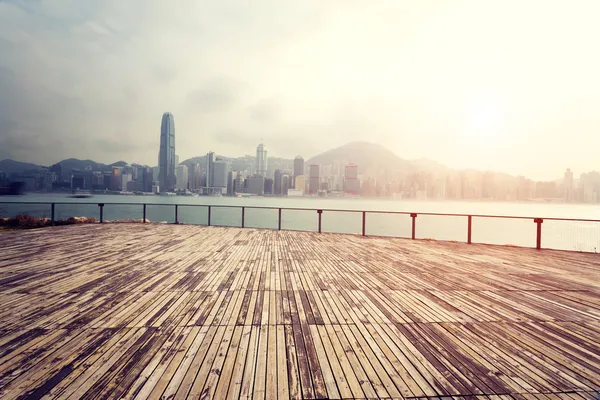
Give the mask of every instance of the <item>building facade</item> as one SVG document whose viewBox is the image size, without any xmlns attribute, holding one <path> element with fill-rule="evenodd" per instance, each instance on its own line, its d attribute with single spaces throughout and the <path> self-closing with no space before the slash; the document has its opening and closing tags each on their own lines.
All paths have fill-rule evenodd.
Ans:
<svg viewBox="0 0 600 400">
<path fill-rule="evenodd" d="M 206 156 L 206 180 L 204 184 L 205 187 L 212 187 L 214 186 L 213 177 L 214 163 L 215 157 L 214 152 L 209 152 Z"/>
<path fill-rule="evenodd" d="M 246 181 L 247 185 L 247 189 L 246 192 L 250 194 L 259 195 L 263 195 L 264 193 L 265 182 L 265 178 L 261 176 L 251 176 L 253 177 L 249 177 Z"/>
<path fill-rule="evenodd" d="M 293 177 L 292 181 L 295 188 L 295 182 L 297 177 L 302 176 L 304 176 L 304 160 L 301 156 L 297 156 L 294 160 L 293 167 Z M 304 190 L 304 188 L 296 188 L 299 189 Z"/>
<path fill-rule="evenodd" d="M 360 182 L 358 178 L 358 167 L 353 164 L 349 164 L 345 167 L 344 182 L 344 192 L 350 194 L 356 195 L 360 193 Z"/>
<path fill-rule="evenodd" d="M 212 186 L 210 187 L 221 189 L 221 192 L 224 193 L 226 192 L 227 184 L 227 179 L 228 167 L 227 162 L 223 160 L 218 159 L 213 162 L 212 174 L 211 179 Z"/>
<path fill-rule="evenodd" d="M 266 146 L 262 143 L 257 147 L 256 154 L 256 175 L 262 177 L 266 177 L 267 171 L 267 153 Z"/>
<path fill-rule="evenodd" d="M 161 192 L 171 192 L 175 189 L 176 181 L 176 173 L 175 136 L 174 118 L 172 114 L 168 112 L 163 114 L 161 125 L 159 160 L 159 186 Z"/>
<path fill-rule="evenodd" d="M 274 173 L 273 194 L 278 196 L 282 195 L 282 175 L 280 169 L 275 169 Z"/>
<path fill-rule="evenodd" d="M 177 171 L 176 178 L 176 189 L 179 190 L 184 190 L 188 189 L 188 169 L 186 165 L 182 164 L 177 166 L 176 171 Z"/>
<path fill-rule="evenodd" d="M 320 188 L 320 169 L 319 165 L 314 164 L 309 166 L 309 177 L 308 194 L 317 194 Z"/>
</svg>

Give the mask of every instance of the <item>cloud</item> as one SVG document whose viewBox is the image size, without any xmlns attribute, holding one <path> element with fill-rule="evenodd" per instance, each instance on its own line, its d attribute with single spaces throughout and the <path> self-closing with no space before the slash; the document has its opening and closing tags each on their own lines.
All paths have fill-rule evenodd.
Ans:
<svg viewBox="0 0 600 400">
<path fill-rule="evenodd" d="M 250 106 L 248 109 L 251 118 L 255 121 L 263 123 L 269 122 L 275 120 L 279 117 L 281 106 L 282 98 L 272 97 L 259 100 L 258 102 Z"/>
<path fill-rule="evenodd" d="M 597 157 L 592 150 L 600 146 L 600 126 L 594 106 L 600 92 L 600 57 L 591 50 L 600 32 L 596 19 L 600 6 L 592 0 L 571 5 L 534 0 L 524 5 L 500 5 L 474 0 L 455 2 L 436 0 L 418 2 L 330 0 L 326 1 L 228 0 L 217 2 L 206 0 L 43 0 L 0 0 L 0 153 L 24 161 L 49 164 L 68 157 L 87 158 L 106 163 L 114 161 L 114 153 L 131 162 L 156 164 L 162 112 L 169 111 L 175 115 L 177 151 L 183 159 L 211 151 L 226 155 L 252 154 L 262 137 L 272 155 L 292 157 L 300 153 L 306 157 L 355 139 L 380 142 L 404 158 L 430 157 L 451 166 L 509 170 L 515 173 L 556 175 L 568 165 L 575 170 L 597 169 Z M 500 106 L 503 130 L 469 121 L 480 121 L 479 103 Z"/>
<path fill-rule="evenodd" d="M 187 97 L 187 104 L 190 112 L 205 113 L 221 112 L 230 110 L 235 103 L 240 89 L 240 84 L 230 79 L 218 78 L 214 78 L 206 83 L 200 88 L 189 93 Z"/>
</svg>

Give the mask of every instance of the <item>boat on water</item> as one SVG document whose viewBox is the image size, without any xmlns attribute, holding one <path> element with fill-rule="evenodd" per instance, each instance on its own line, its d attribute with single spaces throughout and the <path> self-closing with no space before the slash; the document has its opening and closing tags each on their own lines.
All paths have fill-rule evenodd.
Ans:
<svg viewBox="0 0 600 400">
<path fill-rule="evenodd" d="M 74 190 L 72 194 L 68 197 L 73 198 L 89 198 L 93 196 L 91 192 L 88 191 Z"/>
</svg>

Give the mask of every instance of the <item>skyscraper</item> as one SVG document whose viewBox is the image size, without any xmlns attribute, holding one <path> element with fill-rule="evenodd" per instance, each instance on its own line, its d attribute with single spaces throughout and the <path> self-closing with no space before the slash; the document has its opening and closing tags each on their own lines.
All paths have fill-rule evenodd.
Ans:
<svg viewBox="0 0 600 400">
<path fill-rule="evenodd" d="M 233 171 L 229 170 L 227 174 L 227 194 L 228 196 L 232 196 L 234 193 L 234 175 L 235 171 Z"/>
<path fill-rule="evenodd" d="M 320 166 L 315 164 L 309 166 L 309 194 L 317 194 L 319 190 L 320 186 Z"/>
<path fill-rule="evenodd" d="M 276 195 L 282 195 L 282 175 L 280 170 L 276 169 L 274 173 L 274 183 L 273 194 Z"/>
<path fill-rule="evenodd" d="M 177 177 L 176 188 L 179 190 L 184 190 L 188 189 L 188 169 L 186 165 L 184 164 L 180 164 L 182 165 L 178 165 L 176 170 L 177 172 L 176 179 Z"/>
<path fill-rule="evenodd" d="M 189 187 L 191 190 L 195 190 L 200 189 L 201 185 L 201 176 L 200 165 L 198 164 L 192 164 L 190 169 L 189 172 Z"/>
<path fill-rule="evenodd" d="M 221 193 L 226 192 L 227 184 L 227 175 L 228 167 L 227 162 L 218 158 L 213 163 L 211 178 L 212 183 L 210 187 L 216 188 L 217 189 L 221 189 Z"/>
<path fill-rule="evenodd" d="M 213 176 L 214 176 L 213 172 L 214 168 L 214 152 L 209 152 L 206 156 L 206 178 L 205 187 L 213 187 L 214 185 Z"/>
<path fill-rule="evenodd" d="M 293 176 L 292 185 L 295 186 L 295 182 L 297 177 L 299 176 L 303 176 L 304 174 L 304 160 L 301 156 L 297 156 L 294 160 L 293 169 Z M 296 189 L 300 189 L 304 190 L 304 188 L 298 188 Z"/>
<path fill-rule="evenodd" d="M 267 152 L 266 147 L 265 145 L 261 143 L 257 148 L 256 155 L 256 162 L 257 166 L 256 175 L 261 177 L 265 177 L 266 176 L 267 168 Z"/>
<path fill-rule="evenodd" d="M 352 164 L 348 164 L 345 168 L 344 185 L 344 192 L 349 194 L 358 195 L 360 192 L 360 182 L 358 178 L 358 169 L 356 165 Z"/>
<path fill-rule="evenodd" d="M 172 192 L 175 188 L 176 179 L 175 162 L 175 137 L 174 118 L 172 114 L 168 112 L 163 114 L 161 125 L 159 160 L 159 187 L 161 192 Z"/>
<path fill-rule="evenodd" d="M 281 191 L 282 195 L 287 196 L 288 192 L 288 189 L 290 189 L 290 177 L 288 174 L 284 174 L 281 178 Z"/>
<path fill-rule="evenodd" d="M 573 173 L 569 167 L 565 172 L 564 177 L 564 199 L 566 202 L 570 202 L 574 200 L 574 182 Z"/>
<path fill-rule="evenodd" d="M 241 171 L 238 171 L 235 178 L 234 185 L 234 193 L 243 193 L 244 191 L 244 179 L 242 174 Z"/>
</svg>

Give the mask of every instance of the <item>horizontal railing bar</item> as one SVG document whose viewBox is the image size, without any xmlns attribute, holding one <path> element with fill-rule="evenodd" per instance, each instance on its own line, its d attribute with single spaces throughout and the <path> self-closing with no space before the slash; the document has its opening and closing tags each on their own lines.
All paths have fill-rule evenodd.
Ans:
<svg viewBox="0 0 600 400">
<path fill-rule="evenodd" d="M 304 208 L 298 207 L 283 207 L 261 206 L 232 205 L 196 204 L 166 203 L 140 203 L 118 202 L 110 203 L 104 202 L 103 205 L 118 206 L 142 206 L 146 204 L 147 206 L 190 207 L 236 208 L 276 210 L 305 211 L 341 212 L 348 213 L 360 213 L 365 212 L 371 214 L 387 214 L 406 215 L 417 214 L 423 216 L 469 217 L 478 218 L 522 219 L 527 220 L 539 218 L 550 221 L 596 222 L 600 222 L 600 219 L 563 218 L 553 217 L 542 217 L 522 216 L 500 215 L 478 214 L 452 213 L 417 212 L 399 211 L 373 210 L 349 209 Z M 0 204 L 39 205 L 49 205 L 53 204 L 60 205 L 97 205 L 100 203 L 94 202 L 30 202 L 0 201 Z"/>
</svg>

